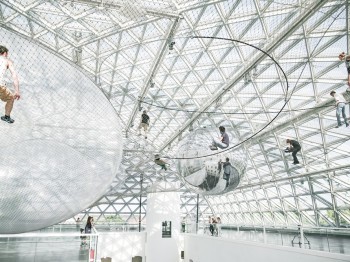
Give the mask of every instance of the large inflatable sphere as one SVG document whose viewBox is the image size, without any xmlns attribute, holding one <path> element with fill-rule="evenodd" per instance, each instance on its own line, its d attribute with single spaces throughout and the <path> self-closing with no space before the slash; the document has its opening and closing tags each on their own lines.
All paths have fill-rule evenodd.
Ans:
<svg viewBox="0 0 350 262">
<path fill-rule="evenodd" d="M 180 143 L 178 149 L 177 157 L 182 159 L 177 159 L 177 167 L 180 178 L 190 190 L 203 195 L 213 195 L 222 194 L 234 190 L 239 184 L 245 172 L 246 166 L 246 153 L 241 147 L 225 150 L 220 149 L 212 151 L 209 147 L 213 139 L 217 139 L 220 135 L 218 129 L 210 128 L 198 128 L 187 135 Z M 237 136 L 234 131 L 226 130 L 226 132 L 229 136 L 230 140 L 230 147 L 239 143 Z"/>
<path fill-rule="evenodd" d="M 114 109 L 99 88 L 76 67 L 44 49 L 38 45 L 4 29 L 0 29 L 1 44 L 9 48 L 9 58 L 13 61 L 19 76 L 21 99 L 16 101 L 11 116 L 15 121 L 12 125 L 0 120 L 0 233 L 19 233 L 37 230 L 68 219 L 96 202 L 106 191 L 118 172 L 122 154 L 122 135 L 120 122 Z M 13 90 L 11 74 L 6 76 L 9 89 Z M 4 115 L 4 103 L 0 103 L 0 114 Z"/>
</svg>

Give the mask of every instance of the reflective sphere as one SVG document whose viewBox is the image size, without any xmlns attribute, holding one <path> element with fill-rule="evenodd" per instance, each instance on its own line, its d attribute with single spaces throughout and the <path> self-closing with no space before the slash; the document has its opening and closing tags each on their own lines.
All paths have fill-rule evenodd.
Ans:
<svg viewBox="0 0 350 262">
<path fill-rule="evenodd" d="M 1 224 L 0 233 L 20 233 L 36 230 L 65 220 L 80 212 L 94 203 L 104 194 L 117 174 L 122 154 L 122 135 L 120 122 L 114 109 L 99 88 L 94 84 L 77 68 L 39 46 L 3 29 L 0 29 L 1 43 L 9 48 L 9 58 L 14 61 L 19 77 L 20 83 L 21 99 L 15 102 L 11 117 L 15 119 L 15 123 L 11 124 L 0 121 L 0 220 Z M 9 89 L 13 89 L 11 76 L 9 73 L 8 78 Z M 4 103 L 0 103 L 0 113 L 2 116 Z"/>
<path fill-rule="evenodd" d="M 212 151 L 209 147 L 213 140 L 221 136 L 217 128 L 199 128 L 189 133 L 179 144 L 177 157 L 182 158 L 190 158 L 177 160 L 177 169 L 182 180 L 189 189 L 197 193 L 204 195 L 212 195 L 225 193 L 234 189 L 238 186 L 245 172 L 246 166 L 246 152 L 240 147 L 235 148 L 225 151 L 221 149 Z M 230 140 L 230 147 L 239 143 L 234 131 L 226 130 L 226 132 L 229 136 Z M 228 158 L 230 164 L 226 163 L 226 158 Z M 195 158 L 199 156 L 205 156 L 207 157 Z"/>
</svg>

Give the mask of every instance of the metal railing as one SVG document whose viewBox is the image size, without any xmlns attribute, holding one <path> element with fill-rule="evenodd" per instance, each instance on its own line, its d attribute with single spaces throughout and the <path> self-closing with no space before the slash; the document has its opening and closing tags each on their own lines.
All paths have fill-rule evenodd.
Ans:
<svg viewBox="0 0 350 262">
<path fill-rule="evenodd" d="M 198 224 L 198 230 L 196 230 L 196 225 L 192 223 L 188 223 L 186 224 L 182 224 L 182 232 L 216 236 L 245 241 L 250 241 L 269 244 L 286 246 L 323 251 L 344 254 L 350 254 L 350 228 L 337 228 L 313 227 L 297 225 L 288 227 L 280 226 L 262 226 L 246 225 L 224 224 L 214 224 L 211 228 L 210 224 L 202 223 Z"/>
<path fill-rule="evenodd" d="M 94 228 L 93 233 L 89 234 L 80 233 L 73 231 L 68 231 L 68 228 L 63 229 L 62 227 L 53 226 L 42 230 L 31 233 L 15 234 L 0 234 L 0 261 L 18 261 L 12 259 L 15 258 L 25 261 L 29 258 L 35 261 L 71 261 L 94 262 L 96 261 L 98 234 Z M 60 233 L 55 229 L 61 228 Z"/>
<path fill-rule="evenodd" d="M 141 224 L 141 226 L 137 223 L 127 223 L 105 222 L 99 222 L 101 221 L 94 223 L 94 228 L 99 232 L 135 232 L 139 231 L 140 228 L 142 230 L 140 231 L 145 231 L 146 224 Z M 80 232 L 80 229 L 84 229 L 86 225 L 82 223 L 78 224 L 70 224 L 64 223 L 66 224 L 59 224 L 48 227 L 40 230 L 40 232 L 71 232 L 73 231 Z"/>
</svg>

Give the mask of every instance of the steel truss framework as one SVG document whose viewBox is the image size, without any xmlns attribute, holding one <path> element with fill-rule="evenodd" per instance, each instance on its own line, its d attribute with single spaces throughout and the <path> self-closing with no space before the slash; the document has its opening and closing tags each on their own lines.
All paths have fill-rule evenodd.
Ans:
<svg viewBox="0 0 350 262">
<path fill-rule="evenodd" d="M 200 198 L 199 204 L 202 220 L 211 212 L 223 217 L 224 223 L 277 224 L 290 225 L 300 223 L 322 226 L 350 226 L 350 173 L 348 164 L 350 159 L 349 129 L 336 128 L 335 113 L 329 91 L 345 92 L 347 71 L 337 57 L 341 51 L 350 52 L 349 33 L 349 8 L 346 0 L 290 0 L 286 1 L 262 0 L 230 0 L 209 1 L 192 0 L 134 1 L 5 0 L 0 2 L 0 26 L 33 40 L 65 59 L 74 63 L 90 77 L 107 96 L 122 120 L 125 144 L 122 171 L 129 175 L 122 183 L 117 177 L 107 194 L 84 213 L 94 214 L 102 220 L 118 213 L 126 221 L 138 221 L 140 212 L 140 196 L 142 196 L 141 215 L 146 218 L 146 186 L 157 180 L 178 181 L 173 160 L 169 171 L 161 173 L 152 161 L 155 151 L 170 156 L 175 155 L 177 142 L 193 127 L 207 125 L 217 126 L 221 124 L 237 129 L 243 140 L 256 132 L 276 116 L 268 112 L 280 110 L 286 97 L 290 98 L 283 112 L 261 133 L 243 144 L 248 154 L 248 167 L 244 181 L 236 191 L 220 196 Z M 212 39 L 193 39 L 193 35 L 238 39 L 255 45 L 269 53 L 282 67 L 288 76 L 289 86 L 288 92 L 282 72 L 262 53 L 237 43 Z M 294 138 L 302 142 L 301 166 L 290 166 L 291 157 L 283 152 L 286 138 Z M 144 140 L 135 135 L 141 107 L 149 109 L 152 121 L 148 139 Z M 183 214 L 196 213 L 197 197 L 182 186 Z M 157 106 L 140 103 L 139 99 Z M 201 113 L 205 111 L 221 113 Z M 314 108 L 320 105 L 329 107 Z"/>
</svg>

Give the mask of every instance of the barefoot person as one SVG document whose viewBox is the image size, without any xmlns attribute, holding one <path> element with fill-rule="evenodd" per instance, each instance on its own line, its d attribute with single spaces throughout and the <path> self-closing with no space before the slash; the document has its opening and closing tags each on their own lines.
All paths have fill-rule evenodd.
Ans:
<svg viewBox="0 0 350 262">
<path fill-rule="evenodd" d="M 5 104 L 5 115 L 0 117 L 2 118 L 0 119 L 8 123 L 14 123 L 14 118 L 13 120 L 10 116 L 13 106 L 15 100 L 20 98 L 19 87 L 19 83 L 16 71 L 15 70 L 12 61 L 7 58 L 8 56 L 8 49 L 4 46 L 0 46 L 0 99 L 7 104 Z M 10 72 L 11 72 L 13 80 L 15 91 L 14 95 L 6 86 L 5 79 L 5 75 L 8 68 Z"/>
</svg>

